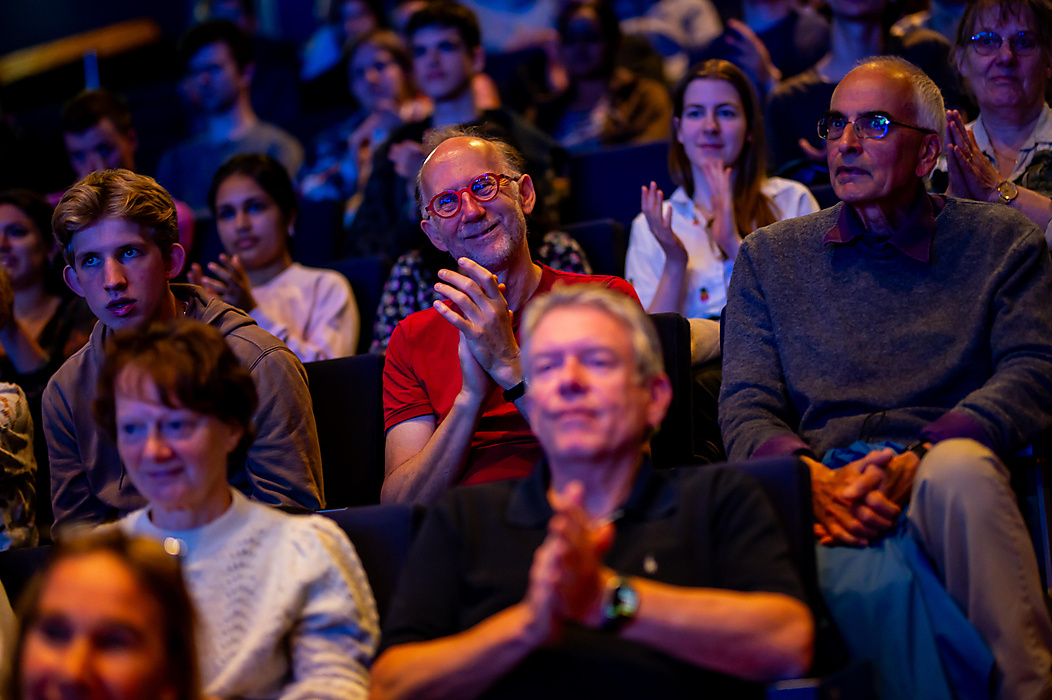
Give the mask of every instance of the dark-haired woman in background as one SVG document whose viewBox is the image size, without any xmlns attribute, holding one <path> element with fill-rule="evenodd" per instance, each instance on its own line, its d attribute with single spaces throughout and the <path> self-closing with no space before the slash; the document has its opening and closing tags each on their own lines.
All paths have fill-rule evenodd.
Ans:
<svg viewBox="0 0 1052 700">
<path fill-rule="evenodd" d="M 264 154 L 243 154 L 229 159 L 215 174 L 209 194 L 209 201 L 226 254 L 208 265 L 208 277 L 197 263 L 192 266 L 188 276 L 192 283 L 203 286 L 209 294 L 249 313 L 260 326 L 280 339 L 304 362 L 348 356 L 356 351 L 360 323 L 357 303 L 348 281 L 338 272 L 306 267 L 292 261 L 289 243 L 294 231 L 297 209 L 296 196 L 287 172 L 277 160 Z"/>
</svg>

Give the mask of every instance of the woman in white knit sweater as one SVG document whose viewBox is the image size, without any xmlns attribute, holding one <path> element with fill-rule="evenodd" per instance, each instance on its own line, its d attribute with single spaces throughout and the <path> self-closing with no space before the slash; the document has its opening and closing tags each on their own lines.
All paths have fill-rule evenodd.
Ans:
<svg viewBox="0 0 1052 700">
<path fill-rule="evenodd" d="M 219 698 L 364 698 L 368 696 L 369 668 L 379 633 L 375 603 L 358 557 L 341 529 L 320 515 L 293 516 L 248 500 L 226 483 L 228 460 L 241 460 L 252 438 L 250 419 L 257 402 L 251 377 L 212 326 L 185 320 L 174 325 L 115 335 L 108 349 L 95 407 L 97 418 L 115 437 L 127 475 L 149 504 L 119 521 L 122 531 L 161 540 L 169 551 L 182 555 L 184 576 L 201 621 L 200 656 L 204 695 Z"/>
</svg>

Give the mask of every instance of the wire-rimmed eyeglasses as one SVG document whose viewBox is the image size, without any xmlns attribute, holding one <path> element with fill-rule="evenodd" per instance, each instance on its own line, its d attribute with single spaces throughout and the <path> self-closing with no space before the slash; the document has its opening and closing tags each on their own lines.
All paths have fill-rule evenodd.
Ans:
<svg viewBox="0 0 1052 700">
<path fill-rule="evenodd" d="M 844 115 L 836 113 L 828 113 L 818 121 L 817 128 L 819 137 L 825 140 L 836 140 L 840 139 L 848 125 L 853 125 L 856 135 L 861 139 L 883 139 L 888 133 L 892 125 L 932 134 L 937 133 L 930 129 L 914 126 L 893 120 L 885 114 L 877 112 L 859 115 L 854 121 L 848 120 Z"/>
<path fill-rule="evenodd" d="M 1007 39 L 1011 51 L 1018 56 L 1030 55 L 1036 52 L 1039 47 L 1037 37 L 1032 33 L 1025 30 L 1003 38 L 997 33 L 990 31 L 979 31 L 968 40 L 978 55 L 989 56 L 995 55 L 1001 49 L 1003 42 Z"/>
</svg>

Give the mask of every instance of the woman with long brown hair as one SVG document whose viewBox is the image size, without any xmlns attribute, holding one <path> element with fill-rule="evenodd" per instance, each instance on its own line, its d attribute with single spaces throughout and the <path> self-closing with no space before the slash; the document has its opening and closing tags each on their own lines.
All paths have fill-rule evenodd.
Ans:
<svg viewBox="0 0 1052 700">
<path fill-rule="evenodd" d="M 625 271 L 649 313 L 674 311 L 690 318 L 718 318 L 726 300 L 727 283 L 742 238 L 762 226 L 819 210 L 818 204 L 804 185 L 794 181 L 765 176 L 764 125 L 755 92 L 743 71 L 726 61 L 713 58 L 692 68 L 673 91 L 672 139 L 670 145 L 669 166 L 673 181 L 679 186 L 667 201 L 654 182 L 642 188 L 642 213 L 633 221 Z"/>
</svg>

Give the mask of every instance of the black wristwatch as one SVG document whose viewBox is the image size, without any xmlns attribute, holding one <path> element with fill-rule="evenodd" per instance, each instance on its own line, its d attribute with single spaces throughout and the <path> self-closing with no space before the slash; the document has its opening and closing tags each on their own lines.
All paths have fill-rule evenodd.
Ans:
<svg viewBox="0 0 1052 700">
<path fill-rule="evenodd" d="M 599 629 L 605 632 L 615 633 L 619 631 L 635 618 L 639 605 L 639 594 L 626 577 L 616 576 L 607 583 L 604 593 L 601 609 L 602 621 Z"/>
<path fill-rule="evenodd" d="M 906 448 L 906 452 L 911 452 L 915 454 L 918 458 L 923 459 L 929 450 L 928 449 L 923 441 L 920 441 L 913 444 Z"/>
<path fill-rule="evenodd" d="M 526 383 L 524 379 L 517 384 L 503 391 L 502 395 L 505 401 L 512 403 L 524 395 L 526 388 Z"/>
</svg>

